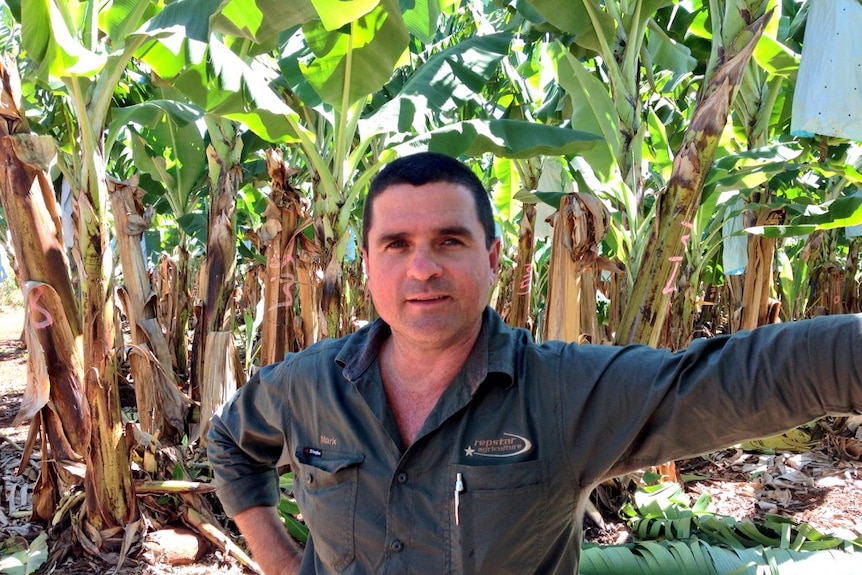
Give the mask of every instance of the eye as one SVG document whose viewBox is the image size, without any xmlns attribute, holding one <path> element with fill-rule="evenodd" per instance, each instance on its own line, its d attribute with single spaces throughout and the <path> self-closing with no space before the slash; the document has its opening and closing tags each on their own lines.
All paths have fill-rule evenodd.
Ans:
<svg viewBox="0 0 862 575">
<path fill-rule="evenodd" d="M 448 237 L 450 238 L 445 238 L 442 242 L 444 246 L 458 246 L 463 245 L 463 241 L 461 239 L 453 237 Z"/>
<path fill-rule="evenodd" d="M 406 247 L 407 243 L 403 240 L 398 239 L 400 240 L 394 240 L 385 245 L 387 249 L 400 249 Z"/>
</svg>

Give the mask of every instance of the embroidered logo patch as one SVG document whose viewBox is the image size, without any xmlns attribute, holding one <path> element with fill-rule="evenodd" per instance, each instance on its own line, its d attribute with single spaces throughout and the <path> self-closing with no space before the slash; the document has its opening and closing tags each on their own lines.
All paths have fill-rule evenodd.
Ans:
<svg viewBox="0 0 862 575">
<path fill-rule="evenodd" d="M 514 434 L 504 432 L 503 437 L 492 439 L 478 439 L 464 449 L 465 456 L 470 457 L 478 456 L 485 457 L 512 457 L 526 453 L 532 448 L 532 444 L 530 440 L 524 437 Z"/>
</svg>

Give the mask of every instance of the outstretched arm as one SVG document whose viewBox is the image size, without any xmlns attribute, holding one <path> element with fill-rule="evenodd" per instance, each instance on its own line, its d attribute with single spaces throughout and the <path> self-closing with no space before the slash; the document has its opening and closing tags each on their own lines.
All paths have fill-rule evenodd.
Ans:
<svg viewBox="0 0 862 575">
<path fill-rule="evenodd" d="M 266 506 L 253 506 L 239 513 L 233 518 L 246 540 L 251 551 L 253 557 L 266 575 L 298 575 L 302 556 L 302 552 L 290 538 L 274 507 Z"/>
</svg>

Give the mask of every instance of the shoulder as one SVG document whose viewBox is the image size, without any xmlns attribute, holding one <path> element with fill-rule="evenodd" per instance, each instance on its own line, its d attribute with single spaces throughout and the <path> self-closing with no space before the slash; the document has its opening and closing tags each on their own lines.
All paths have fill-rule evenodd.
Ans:
<svg viewBox="0 0 862 575">
<path fill-rule="evenodd" d="M 282 361 L 277 364 L 281 370 L 289 372 L 311 368 L 323 368 L 329 365 L 336 365 L 338 358 L 348 349 L 355 346 L 356 340 L 361 338 L 358 332 L 344 337 L 321 340 L 300 351 L 288 353 Z"/>
</svg>

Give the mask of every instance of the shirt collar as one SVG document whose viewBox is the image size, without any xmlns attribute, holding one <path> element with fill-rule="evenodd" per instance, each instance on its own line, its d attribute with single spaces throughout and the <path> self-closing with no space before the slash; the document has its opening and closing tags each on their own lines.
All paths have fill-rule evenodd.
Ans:
<svg viewBox="0 0 862 575">
<path fill-rule="evenodd" d="M 483 313 L 482 326 L 478 337 L 466 361 L 462 372 L 473 395 L 492 372 L 506 376 L 508 386 L 514 382 L 515 343 L 517 331 L 509 328 L 492 308 L 486 307 Z M 377 319 L 349 337 L 336 358 L 336 362 L 342 367 L 344 377 L 350 381 L 356 381 L 376 360 L 382 343 L 391 333 L 390 327 L 381 319 Z"/>
</svg>

